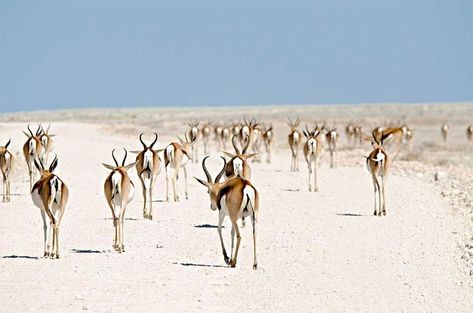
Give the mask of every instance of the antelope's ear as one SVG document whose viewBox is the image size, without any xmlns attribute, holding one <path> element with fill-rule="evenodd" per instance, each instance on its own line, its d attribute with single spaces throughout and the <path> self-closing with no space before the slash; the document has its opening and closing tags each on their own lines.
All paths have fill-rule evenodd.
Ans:
<svg viewBox="0 0 473 313">
<path fill-rule="evenodd" d="M 10 140 L 6 143 L 5 148 L 6 149 L 7 149 L 11 142 L 11 139 L 8 139 Z"/>
<path fill-rule="evenodd" d="M 128 152 L 131 152 L 129 153 L 138 154 L 142 152 L 143 151 L 133 150 L 132 150 Z"/>
<path fill-rule="evenodd" d="M 110 170 L 114 170 L 115 168 L 116 167 L 103 163 L 101 164 L 106 168 Z"/>
<path fill-rule="evenodd" d="M 181 136 L 177 136 L 178 139 L 181 144 L 182 145 L 186 143 L 186 141 L 185 141 L 181 138 L 179 137 Z"/>
<path fill-rule="evenodd" d="M 55 134 L 46 134 L 50 137 L 54 137 L 57 135 Z"/>
<path fill-rule="evenodd" d="M 207 187 L 209 187 L 209 186 L 208 182 L 205 181 L 196 177 L 194 177 L 198 182 Z"/>
<path fill-rule="evenodd" d="M 135 166 L 136 162 L 132 162 L 134 163 L 131 163 L 125 166 L 125 169 L 128 170 L 134 166 Z"/>
<path fill-rule="evenodd" d="M 256 156 L 257 154 L 258 153 L 254 153 L 250 154 L 246 154 L 243 156 L 247 159 L 249 159 Z"/>
<path fill-rule="evenodd" d="M 23 132 L 25 135 L 26 136 L 29 138 L 30 136 L 30 134 L 29 134 L 24 131 Z"/>
<path fill-rule="evenodd" d="M 308 133 L 304 130 L 303 129 L 303 133 L 306 138 L 310 137 L 309 136 Z"/>
<path fill-rule="evenodd" d="M 163 152 L 165 149 L 164 147 L 163 149 L 159 149 L 155 150 L 153 150 L 157 153 Z"/>
<path fill-rule="evenodd" d="M 236 155 L 223 151 L 221 152 L 223 153 L 231 158 L 236 157 Z"/>
</svg>

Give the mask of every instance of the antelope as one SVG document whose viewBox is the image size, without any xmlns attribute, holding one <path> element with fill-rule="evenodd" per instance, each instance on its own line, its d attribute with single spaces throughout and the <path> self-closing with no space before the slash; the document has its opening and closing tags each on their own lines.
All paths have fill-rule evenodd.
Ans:
<svg viewBox="0 0 473 313">
<path fill-rule="evenodd" d="M 470 142 L 473 138 L 473 125 L 469 125 L 471 126 L 468 126 L 466 131 L 468 140 L 470 140 Z"/>
<path fill-rule="evenodd" d="M 347 142 L 350 143 L 354 143 L 355 139 L 355 132 L 354 130 L 355 126 L 351 123 L 349 123 L 345 128 L 345 133 L 347 138 Z"/>
<path fill-rule="evenodd" d="M 225 150 L 227 149 L 227 145 L 230 138 L 231 132 L 231 131 L 230 127 L 226 126 L 224 126 L 223 128 L 222 126 L 221 136 L 220 138 L 222 149 Z"/>
<path fill-rule="evenodd" d="M 49 124 L 45 132 L 41 124 L 40 126 L 41 130 L 41 135 L 40 133 L 39 138 L 43 146 L 43 149 L 39 156 L 40 160 L 44 163 L 42 164 L 47 164 L 49 155 L 52 152 L 53 148 L 53 144 L 52 137 L 56 136 L 55 135 L 51 134 L 49 134 L 50 126 Z"/>
<path fill-rule="evenodd" d="M 373 132 L 372 135 L 373 139 L 372 143 L 373 147 L 372 151 L 366 159 L 367 170 L 371 173 L 374 189 L 374 215 L 386 215 L 385 194 L 385 187 L 389 169 L 391 162 L 386 152 L 384 147 L 389 141 L 393 140 L 393 136 L 381 136 Z"/>
<path fill-rule="evenodd" d="M 4 146 L 0 146 L 0 169 L 2 174 L 3 182 L 3 191 L 2 202 L 10 202 L 11 191 L 10 180 L 10 176 L 13 169 L 14 159 L 12 153 L 8 149 L 11 142 L 11 138 Z"/>
<path fill-rule="evenodd" d="M 220 151 L 222 147 L 221 146 L 221 140 L 222 136 L 223 128 L 221 125 L 217 124 L 215 125 L 214 126 L 214 135 L 215 141 L 217 145 L 217 151 Z"/>
<path fill-rule="evenodd" d="M 204 123 L 206 124 L 203 124 L 200 130 L 201 136 L 202 134 L 202 139 L 204 146 L 204 155 L 208 155 L 209 151 L 208 150 L 208 146 L 210 139 L 211 132 L 210 127 L 208 123 Z"/>
<path fill-rule="evenodd" d="M 247 180 L 251 180 L 251 170 L 248 164 L 247 160 L 255 156 L 257 154 L 248 154 L 246 153 L 248 149 L 249 145 L 249 138 L 245 139 L 246 143 L 241 152 L 238 147 L 236 141 L 238 140 L 236 134 L 232 138 L 232 143 L 235 150 L 236 154 L 233 154 L 223 151 L 224 154 L 230 157 L 230 161 L 226 162 L 225 169 L 225 176 L 228 178 L 234 176 L 239 176 Z"/>
<path fill-rule="evenodd" d="M 262 133 L 258 126 L 260 126 L 259 125 L 253 117 L 250 121 L 245 121 L 240 130 L 240 139 L 242 143 L 247 137 L 249 141 L 249 145 L 251 146 L 252 152 L 256 154 L 255 162 L 260 162 L 259 158 L 260 144 Z"/>
<path fill-rule="evenodd" d="M 265 144 L 266 158 L 266 163 L 271 163 L 271 147 L 274 135 L 273 128 L 273 127 L 271 124 L 269 127 L 264 129 L 263 132 L 262 136 L 264 144 Z"/>
<path fill-rule="evenodd" d="M 188 130 L 186 133 L 186 137 L 187 136 L 195 141 L 197 141 L 200 136 L 200 132 L 199 127 L 198 129 L 199 123 L 197 122 L 189 122 L 188 124 L 190 128 Z M 198 152 L 197 145 L 192 145 L 191 148 L 191 158 L 194 163 L 198 163 Z"/>
<path fill-rule="evenodd" d="M 329 148 L 330 156 L 331 160 L 330 165 L 331 168 L 335 168 L 337 165 L 337 149 L 339 138 L 338 132 L 337 132 L 336 128 L 331 128 L 333 129 L 326 128 L 327 132 L 325 135 L 326 140 L 328 148 Z"/>
<path fill-rule="evenodd" d="M 354 129 L 354 135 L 355 143 L 360 146 L 363 141 L 363 134 L 364 130 L 362 126 L 355 126 Z"/>
<path fill-rule="evenodd" d="M 191 149 L 196 139 L 195 137 L 189 138 L 186 132 L 185 137 L 186 141 L 184 141 L 178 137 L 180 144 L 174 142 L 168 145 L 164 150 L 164 159 L 166 174 L 166 201 L 169 202 L 169 180 L 171 179 L 173 187 L 174 201 L 179 201 L 177 186 L 177 182 L 179 170 L 182 168 L 184 172 L 185 184 L 185 198 L 188 199 L 187 169 L 186 168 L 187 163 L 193 158 L 189 154 Z"/>
<path fill-rule="evenodd" d="M 234 124 L 233 122 L 232 129 L 232 134 L 235 135 L 239 135 L 241 130 L 241 124 L 239 122 L 235 122 Z"/>
<path fill-rule="evenodd" d="M 121 165 L 118 164 L 114 154 L 115 148 L 112 152 L 112 157 L 115 163 L 115 166 L 109 165 L 105 163 L 102 163 L 105 168 L 111 170 L 110 174 L 107 177 L 104 184 L 104 194 L 107 202 L 112 212 L 114 231 L 114 238 L 112 247 L 119 253 L 125 252 L 123 236 L 124 230 L 123 224 L 125 212 L 128 204 L 134 199 L 135 189 L 133 182 L 129 178 L 127 171 L 135 165 L 135 163 L 125 165 L 128 150 L 124 149 L 125 153 Z"/>
<path fill-rule="evenodd" d="M 35 135 L 33 133 L 30 128 L 29 124 L 27 128 L 29 132 L 29 134 L 23 131 L 23 132 L 28 138 L 23 147 L 23 152 L 25 159 L 27 163 L 30 181 L 30 190 L 32 189 L 35 175 L 35 170 L 34 161 L 39 158 L 44 148 L 42 143 L 39 137 L 41 132 L 40 126 Z"/>
<path fill-rule="evenodd" d="M 288 136 L 288 142 L 291 149 L 292 154 L 291 165 L 291 170 L 292 172 L 299 171 L 299 157 L 298 159 L 299 148 L 301 140 L 301 135 L 297 128 L 300 124 L 300 120 L 296 119 L 294 122 L 290 120 L 287 121 L 288 124 L 291 130 L 289 135 Z"/>
<path fill-rule="evenodd" d="M 34 205 L 40 209 L 43 223 L 44 241 L 44 258 L 59 259 L 59 234 L 60 226 L 68 200 L 69 195 L 69 191 L 67 186 L 58 176 L 53 173 L 58 163 L 57 155 L 47 170 L 41 160 L 34 159 L 34 164 L 41 174 L 40 178 L 34 185 L 31 191 L 31 195 Z"/>
<path fill-rule="evenodd" d="M 447 137 L 449 129 L 449 125 L 447 124 L 443 124 L 441 128 L 442 135 L 444 143 L 448 142 L 447 141 Z"/>
<path fill-rule="evenodd" d="M 143 197 L 144 201 L 143 208 L 143 218 L 153 220 L 152 199 L 152 193 L 155 182 L 158 175 L 161 169 L 161 160 L 159 156 L 157 151 L 153 150 L 153 147 L 157 141 L 158 137 L 157 133 L 154 133 L 155 137 L 154 141 L 148 146 L 142 139 L 143 133 L 141 133 L 139 137 L 140 141 L 143 146 L 143 150 L 139 151 L 130 151 L 137 154 L 135 165 L 137 173 L 142 185 L 143 191 Z M 147 208 L 147 203 L 149 200 L 149 208 Z"/>
<path fill-rule="evenodd" d="M 223 255 L 225 263 L 232 267 L 236 266 L 239 249 L 240 245 L 241 237 L 239 228 L 237 224 L 237 220 L 244 217 L 251 216 L 253 231 L 253 246 L 254 254 L 253 269 L 257 270 L 256 247 L 256 225 L 259 209 L 259 196 L 255 187 L 247 180 L 238 176 L 231 178 L 222 183 L 218 182 L 225 171 L 225 160 L 222 156 L 224 162 L 224 166 L 213 182 L 212 178 L 205 165 L 208 156 L 203 159 L 202 165 L 207 181 L 194 177 L 198 182 L 207 187 L 210 198 L 210 206 L 211 210 L 219 210 L 218 232 L 220 240 Z M 231 249 L 230 258 L 228 257 L 223 240 L 221 228 L 224 218 L 228 215 L 232 223 L 231 238 Z M 235 232 L 237 236 L 235 253 L 233 255 L 234 239 Z"/>
<path fill-rule="evenodd" d="M 307 139 L 303 149 L 305 158 L 306 159 L 309 171 L 309 191 L 314 192 L 318 192 L 317 181 L 317 170 L 319 163 L 320 157 L 323 151 L 322 142 L 322 138 L 320 128 L 316 126 L 316 128 L 312 131 L 309 130 L 306 125 L 306 129 L 302 132 Z M 311 179 L 313 175 L 313 180 Z"/>
<path fill-rule="evenodd" d="M 378 138 L 382 137 L 384 142 L 388 142 L 389 143 L 384 145 L 384 148 L 388 148 L 393 142 L 397 146 L 395 155 L 393 160 L 396 160 L 399 155 L 401 151 L 401 145 L 407 141 L 408 135 L 407 136 L 408 130 L 407 126 L 403 126 L 401 127 L 393 127 L 385 129 L 381 128 L 375 129 L 372 134 Z M 390 137 L 389 141 L 385 141 Z M 411 134 L 412 136 L 412 131 Z"/>
</svg>

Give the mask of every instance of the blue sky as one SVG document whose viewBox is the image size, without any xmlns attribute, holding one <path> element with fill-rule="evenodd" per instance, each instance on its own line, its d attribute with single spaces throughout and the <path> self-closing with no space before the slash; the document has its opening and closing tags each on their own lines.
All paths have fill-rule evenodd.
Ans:
<svg viewBox="0 0 473 313">
<path fill-rule="evenodd" d="M 89 107 L 118 107 L 328 103 L 473 101 L 473 0 L 400 0 L 244 1 L 122 1 L 110 0 L 54 1 L 22 1 L 0 0 L 0 111 L 13 111 Z"/>
</svg>

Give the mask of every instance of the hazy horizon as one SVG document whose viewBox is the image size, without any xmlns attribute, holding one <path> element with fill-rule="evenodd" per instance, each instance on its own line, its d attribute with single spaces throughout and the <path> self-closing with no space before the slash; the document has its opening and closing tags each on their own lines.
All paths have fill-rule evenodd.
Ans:
<svg viewBox="0 0 473 313">
<path fill-rule="evenodd" d="M 82 108 L 212 107 L 217 106 L 395 103 L 473 102 L 473 2 L 466 0 L 452 2 L 424 0 L 412 2 L 407 0 L 387 1 L 362 0 L 357 2 L 334 0 L 289 2 L 285 1 L 242 1 L 238 3 L 211 1 L 192 2 L 142 1 L 83 1 L 79 2 L 47 1 L 37 2 L 4 0 L 0 2 L 0 112 Z"/>
</svg>

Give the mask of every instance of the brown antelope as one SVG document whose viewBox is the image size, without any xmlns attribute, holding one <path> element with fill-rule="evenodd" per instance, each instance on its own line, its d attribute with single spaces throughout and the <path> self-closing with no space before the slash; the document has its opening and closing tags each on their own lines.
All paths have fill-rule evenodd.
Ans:
<svg viewBox="0 0 473 313">
<path fill-rule="evenodd" d="M 35 168 L 34 163 L 35 159 L 38 159 L 42 152 L 44 148 L 40 139 L 41 130 L 40 126 L 34 135 L 30 128 L 29 124 L 27 128 L 30 134 L 23 132 L 28 138 L 23 147 L 23 152 L 25 159 L 27 163 L 30 181 L 30 191 L 33 186 L 35 179 Z"/>
<path fill-rule="evenodd" d="M 123 160 L 121 165 L 119 165 L 114 155 L 115 148 L 112 152 L 112 156 L 116 166 L 109 165 L 102 162 L 103 166 L 111 171 L 107 177 L 104 184 L 104 194 L 107 202 L 112 212 L 114 231 L 113 249 L 120 253 L 125 252 L 124 245 L 124 225 L 123 227 L 125 213 L 127 206 L 134 198 L 135 188 L 133 183 L 130 179 L 127 172 L 136 163 L 125 165 L 128 150 L 124 149 L 125 152 Z"/>
<path fill-rule="evenodd" d="M 245 120 L 240 130 L 240 141 L 242 142 L 248 138 L 249 142 L 252 152 L 256 155 L 255 162 L 260 162 L 259 156 L 260 146 L 261 141 L 262 133 L 259 127 L 259 123 L 253 118 L 249 121 Z"/>
<path fill-rule="evenodd" d="M 291 170 L 292 172 L 299 171 L 299 159 L 298 155 L 299 151 L 299 147 L 301 142 L 301 134 L 297 129 L 297 128 L 300 124 L 300 120 L 297 118 L 294 122 L 290 120 L 287 121 L 288 124 L 290 128 L 290 133 L 288 136 L 288 142 L 291 149 L 292 154 L 291 165 Z"/>
<path fill-rule="evenodd" d="M 188 199 L 188 194 L 187 171 L 186 167 L 187 163 L 191 160 L 192 156 L 190 154 L 191 148 L 197 138 L 189 138 L 186 132 L 185 137 L 186 141 L 184 141 L 178 137 L 180 144 L 174 142 L 168 145 L 164 150 L 164 159 L 166 174 L 166 201 L 170 202 L 169 201 L 169 180 L 172 181 L 174 197 L 174 201 L 179 201 L 178 191 L 177 186 L 177 182 L 179 170 L 182 168 L 184 172 L 185 186 L 185 198 Z"/>
<path fill-rule="evenodd" d="M 354 134 L 355 144 L 360 145 L 361 145 L 364 139 L 363 132 L 364 134 L 364 130 L 362 126 L 355 126 L 354 129 Z"/>
<path fill-rule="evenodd" d="M 473 138 L 473 125 L 471 125 L 467 127 L 466 133 L 467 135 L 467 139 L 471 141 Z"/>
<path fill-rule="evenodd" d="M 208 123 L 204 123 L 206 124 L 203 124 L 200 130 L 200 132 L 202 136 L 202 140 L 204 145 L 204 155 L 208 155 L 209 152 L 208 147 L 210 139 L 211 133 L 210 126 Z"/>
<path fill-rule="evenodd" d="M 56 136 L 52 134 L 49 134 L 50 126 L 49 124 L 46 130 L 43 129 L 42 125 L 40 125 L 41 131 L 39 137 L 40 140 L 43 146 L 43 148 L 39 156 L 38 156 L 40 160 L 41 160 L 43 164 L 47 164 L 49 155 L 52 152 L 53 148 L 53 142 L 52 137 Z"/>
<path fill-rule="evenodd" d="M 143 150 L 139 151 L 130 151 L 133 153 L 138 153 L 135 164 L 138 176 L 141 182 L 143 190 L 143 197 L 144 201 L 143 208 L 143 218 L 152 220 L 153 218 L 152 202 L 153 196 L 152 198 L 153 188 L 157 177 L 161 169 L 161 160 L 156 150 L 153 150 L 153 147 L 157 141 L 158 135 L 154 133 L 155 137 L 154 141 L 150 145 L 146 145 L 142 138 L 143 134 L 142 132 L 139 137 L 140 141 L 143 146 Z M 149 204 L 147 207 L 147 202 Z"/>
<path fill-rule="evenodd" d="M 14 159 L 12 153 L 7 150 L 11 142 L 11 138 L 4 146 L 0 146 L 0 168 L 2 175 L 3 187 L 3 191 L 2 202 L 10 202 L 11 190 L 10 182 L 11 174 L 13 167 Z"/>
<path fill-rule="evenodd" d="M 337 154 L 339 137 L 338 133 L 336 129 L 337 128 L 325 128 L 327 132 L 325 135 L 325 137 L 330 154 L 331 161 L 330 162 L 330 167 L 333 168 L 337 167 Z"/>
<path fill-rule="evenodd" d="M 237 224 L 237 220 L 244 217 L 251 216 L 253 231 L 253 238 L 254 256 L 253 269 L 257 270 L 256 247 L 256 225 L 259 209 L 259 196 L 257 191 L 253 185 L 248 181 L 238 176 L 229 179 L 222 183 L 218 182 L 225 171 L 225 160 L 222 156 L 224 162 L 224 166 L 213 182 L 212 178 L 205 165 L 208 156 L 203 159 L 202 165 L 207 181 L 195 178 L 199 182 L 208 188 L 208 192 L 210 197 L 210 206 L 211 210 L 219 210 L 218 232 L 225 262 L 232 267 L 236 266 L 241 237 L 239 228 Z M 225 216 L 229 216 L 232 224 L 231 237 L 231 248 L 230 259 L 227 255 L 222 235 L 221 227 Z M 233 254 L 234 240 L 235 232 L 237 236 L 235 254 Z"/>
<path fill-rule="evenodd" d="M 69 191 L 65 183 L 57 176 L 53 172 L 57 166 L 58 162 L 57 156 L 56 156 L 48 169 L 45 168 L 41 160 L 34 160 L 34 164 L 41 174 L 40 178 L 34 185 L 31 191 L 31 195 L 34 205 L 40 209 L 43 221 L 44 243 L 44 257 L 55 259 L 53 258 L 59 259 L 59 234 L 60 226 L 68 200 L 69 195 Z"/>
<path fill-rule="evenodd" d="M 188 123 L 189 127 L 188 131 L 186 132 L 186 136 L 191 139 L 195 142 L 197 142 L 200 137 L 199 122 L 193 121 Z M 198 161 L 198 149 L 197 144 L 193 144 L 191 147 L 191 158 L 192 162 L 197 163 Z"/>
<path fill-rule="evenodd" d="M 307 139 L 303 149 L 305 158 L 307 162 L 309 171 L 309 190 L 314 192 L 318 191 L 317 180 L 317 171 L 319 164 L 320 157 L 323 151 L 322 142 L 321 130 L 318 126 L 312 131 L 309 130 L 306 125 L 306 130 L 302 131 L 304 135 Z"/>
<path fill-rule="evenodd" d="M 222 125 L 218 124 L 214 124 L 214 139 L 216 143 L 217 150 L 219 153 L 222 148 L 221 144 L 223 143 L 221 141 L 223 128 Z"/>
<path fill-rule="evenodd" d="M 227 149 L 227 145 L 231 137 L 231 128 L 228 126 L 223 126 L 222 128 L 220 140 L 222 149 L 225 150 Z"/>
<path fill-rule="evenodd" d="M 396 146 L 396 151 L 393 160 L 396 160 L 399 155 L 401 151 L 402 144 L 407 142 L 407 136 L 408 129 L 406 125 L 401 127 L 391 127 L 386 129 L 380 128 L 374 130 L 372 135 L 378 138 L 382 137 L 383 141 L 385 143 L 384 148 L 386 149 L 393 144 L 397 145 Z"/>
<path fill-rule="evenodd" d="M 447 142 L 447 138 L 449 129 L 449 125 L 447 124 L 443 124 L 441 128 L 442 135 L 444 143 L 446 143 Z"/>
<path fill-rule="evenodd" d="M 372 143 L 373 147 L 372 151 L 366 159 L 366 163 L 368 170 L 371 174 L 374 188 L 374 215 L 386 215 L 385 190 L 386 182 L 391 161 L 386 152 L 384 146 L 394 139 L 392 136 L 386 136 L 377 134 L 373 132 L 372 135 L 373 139 Z"/>
<path fill-rule="evenodd" d="M 271 147 L 274 137 L 273 127 L 272 125 L 268 125 L 270 126 L 266 128 L 267 127 L 264 128 L 262 136 L 264 144 L 265 144 L 266 158 L 266 163 L 271 163 Z"/>
<path fill-rule="evenodd" d="M 234 176 L 239 176 L 247 180 L 251 180 L 251 170 L 248 164 L 247 160 L 255 156 L 255 154 L 246 154 L 249 146 L 249 138 L 246 139 L 246 144 L 240 152 L 240 150 L 237 145 L 237 139 L 238 141 L 236 134 L 232 138 L 232 143 L 235 150 L 236 154 L 232 154 L 228 152 L 223 151 L 224 154 L 230 157 L 230 161 L 226 162 L 225 169 L 225 176 L 228 178 Z"/>
<path fill-rule="evenodd" d="M 351 123 L 349 123 L 345 128 L 345 132 L 347 139 L 347 143 L 352 144 L 355 142 L 355 132 L 354 130 L 355 126 Z"/>
</svg>

